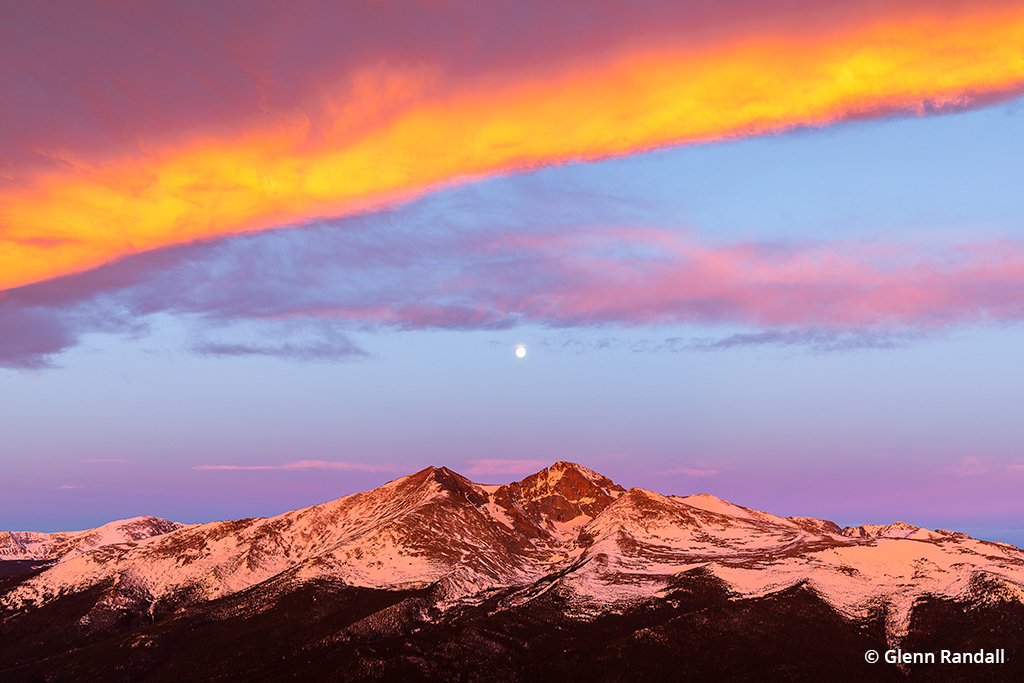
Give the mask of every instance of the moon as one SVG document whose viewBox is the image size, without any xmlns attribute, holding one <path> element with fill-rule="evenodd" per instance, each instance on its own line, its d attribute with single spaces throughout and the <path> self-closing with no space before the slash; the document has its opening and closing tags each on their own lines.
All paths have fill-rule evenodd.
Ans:
<svg viewBox="0 0 1024 683">
<path fill-rule="evenodd" d="M 526 354 L 526 348 L 521 346 L 516 349 L 515 353 L 518 358 L 523 358 Z"/>
</svg>

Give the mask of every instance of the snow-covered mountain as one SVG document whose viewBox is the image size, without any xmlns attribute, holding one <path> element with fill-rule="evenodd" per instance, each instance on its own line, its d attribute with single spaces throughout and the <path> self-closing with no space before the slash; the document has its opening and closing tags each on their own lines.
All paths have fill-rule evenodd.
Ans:
<svg viewBox="0 0 1024 683">
<path fill-rule="evenodd" d="M 8 531 L 0 532 L 0 561 L 58 561 L 70 559 L 100 546 L 122 543 L 132 543 L 181 528 L 181 524 L 155 517 L 145 516 L 111 522 L 99 527 L 82 531 L 49 533 Z"/>
<path fill-rule="evenodd" d="M 845 614 L 862 615 L 884 603 L 891 609 L 893 636 L 899 636 L 914 600 L 924 595 L 960 596 L 967 593 L 980 573 L 1004 582 L 1009 595 L 1024 597 L 1024 552 L 1008 545 L 981 541 L 947 531 L 933 531 L 901 523 L 843 529 L 815 518 L 784 518 L 735 505 L 706 494 L 676 497 L 636 488 L 627 491 L 597 473 L 576 464 L 560 462 L 521 481 L 495 487 L 477 484 L 445 468 L 429 468 L 372 490 L 271 518 L 247 519 L 182 527 L 153 517 L 127 520 L 77 534 L 28 535 L 9 532 L 0 541 L 26 558 L 62 558 L 61 562 L 0 598 L 0 606 L 16 609 L 109 580 L 120 587 L 121 600 L 136 599 L 148 609 L 161 602 L 192 602 L 220 597 L 249 588 L 287 571 L 305 580 L 328 576 L 350 585 L 390 589 L 425 586 L 445 579 L 456 584 L 450 597 L 469 599 L 487 589 L 528 585 L 571 567 L 559 580 L 583 610 L 657 595 L 678 573 L 704 566 L 740 596 L 760 595 L 805 582 Z"/>
<path fill-rule="evenodd" d="M 574 463 L 560 462 L 520 481 L 502 485 L 479 485 L 448 469 L 431 467 L 373 490 L 272 517 L 184 526 L 150 517 L 127 520 L 79 534 L 0 535 L 0 552 L 21 558 L 61 560 L 56 565 L 0 588 L 0 620 L 28 614 L 73 595 L 95 594 L 98 598 L 77 623 L 84 625 L 111 610 L 157 619 L 241 595 L 247 615 L 273 609 L 284 597 L 313 585 L 392 592 L 427 591 L 434 597 L 401 622 L 429 624 L 469 610 L 485 609 L 481 614 L 516 613 L 556 594 L 561 615 L 582 622 L 662 603 L 677 605 L 680 582 L 698 576 L 733 602 L 748 604 L 797 590 L 815 595 L 849 624 L 879 619 L 889 646 L 907 637 L 916 605 L 936 599 L 975 605 L 1024 605 L 1024 551 L 1009 545 L 976 540 L 961 533 L 925 529 L 902 523 L 841 528 L 831 522 L 810 517 L 782 517 L 736 505 L 710 495 L 668 496 L 638 488 L 626 490 L 601 475 Z"/>
<path fill-rule="evenodd" d="M 370 491 L 273 517 L 193 525 L 133 543 L 107 545 L 60 563 L 0 598 L 0 606 L 40 605 L 57 596 L 109 581 L 119 586 L 120 599 L 136 598 L 150 609 L 162 602 L 191 602 L 219 597 L 243 590 L 290 569 L 306 579 L 328 576 L 359 587 L 396 588 L 427 585 L 445 579 L 463 584 L 456 592 L 462 594 L 494 587 L 525 584 L 540 579 L 577 547 L 568 539 L 624 491 L 607 479 L 581 466 L 560 463 L 520 482 L 502 486 L 481 486 L 445 468 L 428 468 Z"/>
</svg>

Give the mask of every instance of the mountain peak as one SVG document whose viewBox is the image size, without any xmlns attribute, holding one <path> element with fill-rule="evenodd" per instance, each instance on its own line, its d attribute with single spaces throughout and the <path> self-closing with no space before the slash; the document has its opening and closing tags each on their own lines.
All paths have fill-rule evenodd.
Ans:
<svg viewBox="0 0 1024 683">
<path fill-rule="evenodd" d="M 943 537 L 951 534 L 933 531 L 903 522 L 899 521 L 886 525 L 867 524 L 856 527 L 846 527 L 842 529 L 842 535 L 853 538 L 903 538 L 919 540 L 930 540 Z"/>
<path fill-rule="evenodd" d="M 440 468 L 430 467 L 420 473 L 451 494 L 464 499 L 476 505 L 486 504 L 489 500 L 488 495 L 476 484 L 462 475 L 444 466 Z"/>
<path fill-rule="evenodd" d="M 790 516 L 785 518 L 807 531 L 820 534 L 842 534 L 842 529 L 832 521 L 803 516 Z"/>
<path fill-rule="evenodd" d="M 599 514 L 626 491 L 606 477 L 576 463 L 560 461 L 520 481 L 500 486 L 494 493 L 494 502 L 505 511 L 517 529 L 534 538 L 548 536 L 562 541 L 575 536 L 579 529 Z"/>
</svg>

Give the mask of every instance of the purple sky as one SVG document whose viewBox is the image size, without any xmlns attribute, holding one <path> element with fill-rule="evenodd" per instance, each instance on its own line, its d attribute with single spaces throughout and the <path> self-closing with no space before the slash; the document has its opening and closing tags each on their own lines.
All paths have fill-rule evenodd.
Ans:
<svg viewBox="0 0 1024 683">
<path fill-rule="evenodd" d="M 952 113 L 883 117 L 514 173 L 455 184 L 376 210 L 138 253 L 92 270 L 0 292 L 0 528 L 52 531 L 89 527 L 145 513 L 188 522 L 278 513 L 372 487 L 431 464 L 448 466 L 480 482 L 508 482 L 562 459 L 583 463 L 623 484 L 683 495 L 702 491 L 776 514 L 827 517 L 842 525 L 902 521 L 1024 544 L 1024 364 L 1021 360 L 1024 310 L 1024 100 L 1006 98 Z M 332 74 L 380 54 L 441 64 L 455 78 L 469 78 L 561 60 L 592 50 L 625 15 L 631 36 L 654 32 L 654 24 L 611 3 L 595 27 L 577 34 L 568 28 L 573 18 L 525 2 L 509 15 L 552 32 L 524 42 L 451 27 L 462 42 L 426 41 L 418 22 L 443 20 L 411 3 L 408 13 L 349 17 L 355 41 L 317 39 L 304 46 L 288 37 L 301 18 L 267 36 L 268 18 L 177 2 L 164 17 L 139 16 L 109 29 L 131 39 L 115 48 L 87 7 L 5 10 L 19 16 L 18 44 L 2 41 L 0 82 L 14 88 L 0 110 L 1 182 L 16 182 L 25 168 L 57 163 L 32 154 L 48 139 L 74 144 L 81 155 L 135 145 L 134 140 L 207 128 L 301 97 Z M 746 31 L 744 15 L 677 15 L 678 29 L 714 41 L 714 26 Z M 106 92 L 87 83 L 117 83 L 120 77 L 140 87 Z"/>
</svg>

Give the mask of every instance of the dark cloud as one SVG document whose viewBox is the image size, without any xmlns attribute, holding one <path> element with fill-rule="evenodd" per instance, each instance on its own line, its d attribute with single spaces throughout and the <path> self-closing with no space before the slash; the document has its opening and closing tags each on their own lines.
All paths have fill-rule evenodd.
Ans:
<svg viewBox="0 0 1024 683">
<path fill-rule="evenodd" d="M 0 366 L 24 369 L 37 369 L 52 366 L 52 356 L 75 344 L 77 340 L 77 335 L 67 321 L 63 319 L 59 311 L 53 309 L 31 307 L 19 308 L 0 300 Z"/>
<path fill-rule="evenodd" d="M 192 351 L 200 355 L 217 356 L 262 356 L 293 359 L 310 362 L 328 362 L 368 356 L 367 352 L 355 345 L 351 338 L 329 321 L 301 321 L 265 321 L 257 330 L 249 332 L 250 340 L 243 342 L 222 341 L 213 339 L 198 340 L 192 347 Z"/>
</svg>

